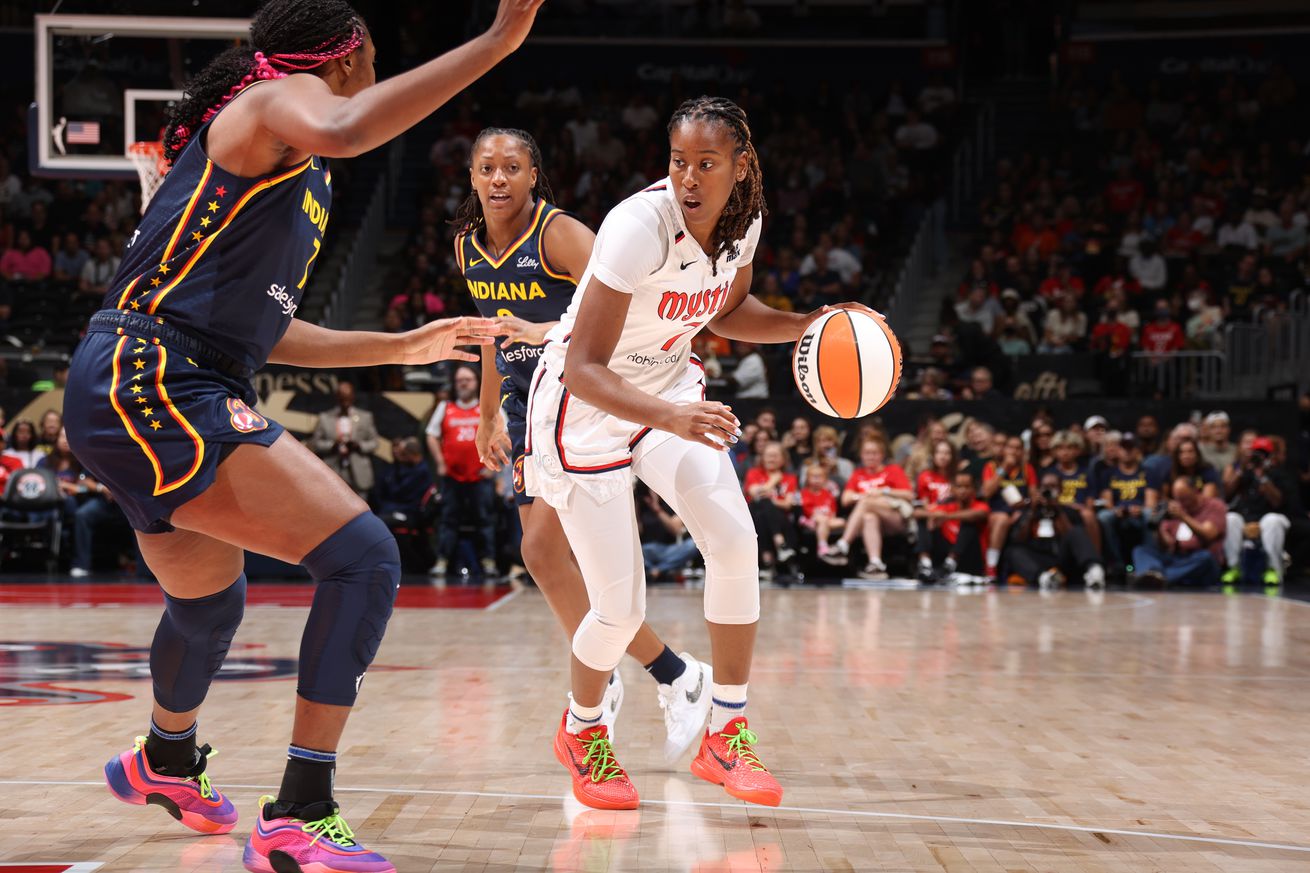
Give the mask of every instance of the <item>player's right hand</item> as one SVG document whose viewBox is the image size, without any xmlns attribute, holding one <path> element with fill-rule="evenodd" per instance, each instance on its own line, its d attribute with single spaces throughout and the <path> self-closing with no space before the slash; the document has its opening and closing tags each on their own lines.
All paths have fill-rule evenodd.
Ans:
<svg viewBox="0 0 1310 873">
<path fill-rule="evenodd" d="M 668 425 L 667 430 L 682 438 L 708 446 L 717 450 L 726 450 L 739 440 L 741 433 L 740 422 L 732 413 L 730 407 L 718 402 L 702 401 L 676 406 Z"/>
<path fill-rule="evenodd" d="M 512 443 L 507 433 L 503 418 L 498 414 L 492 422 L 480 421 L 476 433 L 475 442 L 480 462 L 488 469 L 498 471 L 511 462 L 508 454 L 512 449 Z"/>
<path fill-rule="evenodd" d="M 506 52 L 513 52 L 522 44 L 532 27 L 536 14 L 545 0 L 501 0 L 496 17 L 488 33 L 498 41 Z"/>
</svg>

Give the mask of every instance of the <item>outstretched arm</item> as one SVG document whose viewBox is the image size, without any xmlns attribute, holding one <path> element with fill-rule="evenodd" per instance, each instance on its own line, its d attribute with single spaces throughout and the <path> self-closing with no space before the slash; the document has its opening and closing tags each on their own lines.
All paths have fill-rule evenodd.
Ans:
<svg viewBox="0 0 1310 873">
<path fill-rule="evenodd" d="M 486 33 L 419 67 L 368 88 L 349 98 L 334 95 L 323 80 L 313 75 L 292 75 L 251 91 L 252 108 L 261 126 L 293 151 L 330 157 L 353 157 L 384 144 L 416 125 L 518 48 L 530 30 L 542 0 L 501 0 L 495 21 Z"/>
<path fill-rule="evenodd" d="M 360 331 L 337 331 L 293 318 L 287 331 L 271 352 L 268 362 L 311 368 L 379 366 L 388 364 L 421 365 L 445 359 L 473 362 L 480 360 L 477 354 L 455 350 L 457 346 L 481 346 L 495 343 L 494 320 L 464 317 L 432 321 L 414 330 L 398 334 Z"/>
</svg>

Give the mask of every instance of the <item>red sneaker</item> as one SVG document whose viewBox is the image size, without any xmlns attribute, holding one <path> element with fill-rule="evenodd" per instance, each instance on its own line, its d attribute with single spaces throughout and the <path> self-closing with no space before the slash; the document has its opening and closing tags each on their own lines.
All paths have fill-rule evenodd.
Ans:
<svg viewBox="0 0 1310 873">
<path fill-rule="evenodd" d="M 724 729 L 717 733 L 706 732 L 697 755 L 691 762 L 690 769 L 693 774 L 713 784 L 722 785 L 729 795 L 745 801 L 770 806 L 780 806 L 783 788 L 762 763 L 752 747 L 758 740 L 757 735 L 748 729 L 746 717 L 733 718 Z"/>
<path fill-rule="evenodd" d="M 608 736 L 608 729 L 603 725 L 587 729 L 577 735 L 567 732 L 567 709 L 554 741 L 554 750 L 557 758 L 571 773 L 574 797 L 584 805 L 597 809 L 624 810 L 637 809 L 640 797 L 629 777 L 614 757 L 613 747 Z"/>
</svg>

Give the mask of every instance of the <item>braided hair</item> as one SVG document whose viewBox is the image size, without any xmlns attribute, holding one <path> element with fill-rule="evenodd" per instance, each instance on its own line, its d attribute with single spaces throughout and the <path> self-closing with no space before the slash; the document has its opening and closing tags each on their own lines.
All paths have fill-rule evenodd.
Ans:
<svg viewBox="0 0 1310 873">
<path fill-rule="evenodd" d="M 184 97 L 172 107 L 164 136 L 164 156 L 170 165 L 174 162 L 192 136 L 230 100 L 255 81 L 283 78 L 291 73 L 315 70 L 328 61 L 348 56 L 363 44 L 366 32 L 363 20 L 345 0 L 269 0 L 256 13 L 250 28 L 250 44 L 231 47 L 217 56 L 188 83 Z"/>
<path fill-rule="evenodd" d="M 519 140 L 528 151 L 532 167 L 537 170 L 537 179 L 530 192 L 534 200 L 544 199 L 549 202 L 554 202 L 554 195 L 542 165 L 542 153 L 535 139 L 524 130 L 512 128 L 489 127 L 482 130 L 471 145 L 469 162 L 471 168 L 480 145 L 485 139 L 496 136 L 508 136 Z M 470 234 L 485 225 L 485 217 L 477 189 L 473 188 L 458 208 L 453 219 L 449 222 L 456 230 L 456 234 Z"/>
<path fill-rule="evenodd" d="M 712 274 L 717 275 L 717 259 L 723 254 L 735 255 L 739 242 L 744 239 L 751 224 L 756 218 L 768 214 L 763 191 L 762 172 L 758 156 L 751 139 L 751 133 L 745 111 L 728 98 L 702 96 L 682 102 L 671 118 L 668 127 L 670 136 L 680 124 L 698 121 L 714 122 L 725 126 L 736 142 L 735 154 L 745 154 L 747 158 L 747 173 L 744 179 L 736 183 L 711 237 Z"/>
</svg>

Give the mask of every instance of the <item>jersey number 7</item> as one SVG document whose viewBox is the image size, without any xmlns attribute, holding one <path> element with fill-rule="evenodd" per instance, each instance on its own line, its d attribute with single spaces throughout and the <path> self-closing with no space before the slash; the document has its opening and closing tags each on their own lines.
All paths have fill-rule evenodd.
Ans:
<svg viewBox="0 0 1310 873">
<path fill-rule="evenodd" d="M 662 351 L 669 351 L 676 342 L 681 338 L 699 329 L 705 322 L 696 322 L 687 325 L 685 329 L 673 336 L 660 347 Z"/>
</svg>

